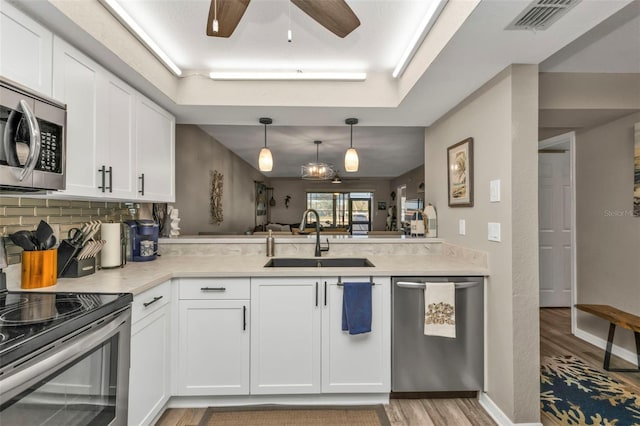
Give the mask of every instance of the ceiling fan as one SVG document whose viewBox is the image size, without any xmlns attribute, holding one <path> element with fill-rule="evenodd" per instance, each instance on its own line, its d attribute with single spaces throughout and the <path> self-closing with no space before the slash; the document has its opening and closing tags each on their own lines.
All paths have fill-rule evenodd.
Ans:
<svg viewBox="0 0 640 426">
<path fill-rule="evenodd" d="M 342 38 L 346 36 L 360 25 L 360 21 L 353 11 L 347 4 L 345 0 L 289 0 L 295 5 L 325 28 Z M 233 33 L 251 0 L 211 0 L 206 32 L 208 36 L 221 37 L 227 38 Z M 217 21 L 217 33 L 214 29 L 214 21 Z"/>
</svg>

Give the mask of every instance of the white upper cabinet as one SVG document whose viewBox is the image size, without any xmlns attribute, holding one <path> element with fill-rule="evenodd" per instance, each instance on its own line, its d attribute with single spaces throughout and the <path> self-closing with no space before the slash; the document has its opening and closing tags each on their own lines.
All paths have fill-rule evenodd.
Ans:
<svg viewBox="0 0 640 426">
<path fill-rule="evenodd" d="M 0 75 L 48 96 L 52 96 L 52 33 L 4 0 L 0 0 Z"/>
<path fill-rule="evenodd" d="M 103 68 L 85 55 L 61 39 L 54 37 L 53 96 L 67 104 L 66 190 L 51 194 L 55 196 L 74 196 L 95 199 L 137 200 L 149 202 L 175 202 L 174 164 L 175 118 Z"/>
<path fill-rule="evenodd" d="M 132 199 L 136 197 L 135 176 L 135 161 L 134 156 L 135 142 L 134 133 L 136 92 L 129 86 L 114 77 L 105 80 L 105 98 L 100 103 L 101 111 L 99 123 L 100 129 L 97 162 L 97 169 L 99 182 L 98 189 L 107 198 Z"/>
<path fill-rule="evenodd" d="M 53 97 L 67 105 L 66 150 L 66 190 L 60 195 L 96 196 L 98 190 L 97 155 L 98 133 L 98 111 L 100 99 L 104 99 L 104 73 L 97 64 L 79 51 L 64 41 L 56 37 L 54 41 Z"/>
<path fill-rule="evenodd" d="M 138 201 L 152 201 L 175 202 L 175 118 L 154 103 L 141 96 L 137 99 L 136 108 L 136 164 Z"/>
</svg>

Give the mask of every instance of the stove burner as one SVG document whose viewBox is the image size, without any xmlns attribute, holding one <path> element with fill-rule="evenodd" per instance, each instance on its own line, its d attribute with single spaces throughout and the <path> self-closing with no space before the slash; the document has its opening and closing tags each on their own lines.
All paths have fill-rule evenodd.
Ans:
<svg viewBox="0 0 640 426">
<path fill-rule="evenodd" d="M 50 294 L 33 294 L 25 302 L 10 306 L 0 311 L 0 325 L 5 326 L 15 326 L 44 323 L 49 321 L 62 319 L 66 317 L 72 316 L 80 312 L 89 310 L 96 306 L 96 301 L 93 297 L 81 295 L 74 296 Z"/>
</svg>

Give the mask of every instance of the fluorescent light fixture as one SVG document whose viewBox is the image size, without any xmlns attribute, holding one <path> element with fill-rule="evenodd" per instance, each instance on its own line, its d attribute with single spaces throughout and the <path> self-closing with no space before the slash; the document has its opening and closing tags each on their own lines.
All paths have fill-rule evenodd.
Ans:
<svg viewBox="0 0 640 426">
<path fill-rule="evenodd" d="M 431 0 L 432 2 L 411 41 L 402 55 L 392 74 L 393 78 L 397 78 L 402 75 L 408 64 L 413 58 L 418 48 L 426 36 L 433 26 L 448 0 Z"/>
<path fill-rule="evenodd" d="M 218 80 L 308 80 L 326 80 L 349 81 L 362 81 L 366 80 L 366 73 L 362 72 L 211 72 L 209 75 L 211 79 Z"/>
<path fill-rule="evenodd" d="M 178 76 L 182 76 L 182 71 L 160 48 L 155 42 L 135 21 L 120 5 L 116 0 L 100 0 L 115 17 L 122 23 L 169 69 Z"/>
</svg>

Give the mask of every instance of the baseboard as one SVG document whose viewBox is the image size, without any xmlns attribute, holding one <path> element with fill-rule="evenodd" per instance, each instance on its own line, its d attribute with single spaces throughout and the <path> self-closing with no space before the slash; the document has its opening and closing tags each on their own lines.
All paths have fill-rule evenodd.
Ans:
<svg viewBox="0 0 640 426">
<path fill-rule="evenodd" d="M 513 423 L 509 418 L 491 399 L 485 392 L 479 392 L 479 403 L 498 425 L 503 426 L 542 426 L 542 423 Z"/>
<path fill-rule="evenodd" d="M 603 361 L 604 359 L 604 352 L 606 349 L 607 342 L 606 340 L 587 332 L 579 328 L 576 328 L 574 335 L 579 338 L 603 350 Z M 638 361 L 637 354 L 629 350 L 615 345 L 615 342 L 612 349 L 612 354 L 618 356 L 618 357 L 635 365 Z"/>
<path fill-rule="evenodd" d="M 389 404 L 389 393 L 384 394 L 313 394 L 291 395 L 261 395 L 217 396 L 172 396 L 167 405 L 170 408 L 199 408 L 213 406 L 233 406 L 271 404 L 284 405 L 364 405 Z"/>
</svg>

